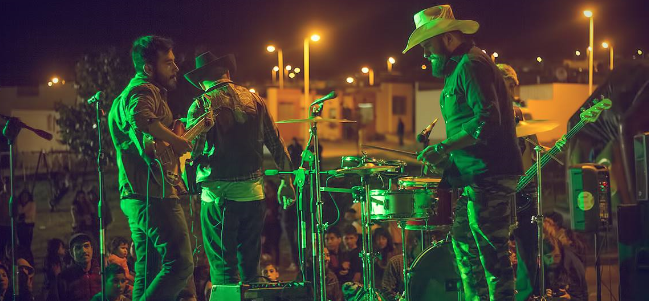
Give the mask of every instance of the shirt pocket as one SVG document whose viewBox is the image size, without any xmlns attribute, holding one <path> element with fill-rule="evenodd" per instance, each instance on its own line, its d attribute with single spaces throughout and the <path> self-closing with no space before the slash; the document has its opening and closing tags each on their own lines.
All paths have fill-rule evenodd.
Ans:
<svg viewBox="0 0 649 301">
<path fill-rule="evenodd" d="M 457 115 L 457 113 L 463 112 L 466 108 L 466 98 L 459 91 L 455 90 L 451 90 L 449 91 L 443 91 L 443 100 L 441 106 L 442 111 L 443 111 L 445 116 L 452 115 Z"/>
</svg>

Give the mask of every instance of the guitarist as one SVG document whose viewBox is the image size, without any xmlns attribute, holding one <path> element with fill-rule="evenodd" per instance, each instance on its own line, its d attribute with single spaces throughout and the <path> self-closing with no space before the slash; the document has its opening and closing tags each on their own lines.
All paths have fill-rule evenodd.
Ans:
<svg viewBox="0 0 649 301">
<path fill-rule="evenodd" d="M 261 250 L 261 236 L 266 206 L 264 198 L 262 170 L 263 156 L 263 146 L 267 147 L 279 169 L 285 171 L 292 170 L 290 157 L 284 143 L 263 99 L 246 88 L 233 82 L 229 76 L 236 71 L 236 63 L 232 54 L 217 58 L 209 51 L 196 57 L 196 69 L 186 74 L 185 78 L 195 86 L 205 92 L 191 106 L 188 113 L 188 123 L 190 127 L 201 116 L 211 110 L 214 114 L 215 124 L 206 134 L 198 137 L 193 155 L 194 161 L 197 165 L 197 181 L 201 187 L 201 223 L 203 234 L 205 251 L 210 264 L 210 277 L 213 285 L 258 282 L 258 268 Z M 278 194 L 278 199 L 285 209 L 292 203 L 296 195 L 291 183 L 281 185 Z"/>
<path fill-rule="evenodd" d="M 178 69 L 172 49 L 173 45 L 171 40 L 157 36 L 143 36 L 134 41 L 131 52 L 136 74 L 120 95 L 114 100 L 108 116 L 109 128 L 115 148 L 119 174 L 120 206 L 128 220 L 137 256 L 135 264 L 135 279 L 133 291 L 133 300 L 175 300 L 177 295 L 185 286 L 193 270 L 193 263 L 188 230 L 184 214 L 180 205 L 176 187 L 166 184 L 160 176 L 160 170 L 156 163 L 149 166 L 147 157 L 144 153 L 144 142 L 151 137 L 169 143 L 176 154 L 183 154 L 191 150 L 190 142 L 176 135 L 168 129 L 172 122 L 172 113 L 167 103 L 167 91 L 176 88 Z M 145 271 L 149 276 L 145 278 Z"/>
</svg>

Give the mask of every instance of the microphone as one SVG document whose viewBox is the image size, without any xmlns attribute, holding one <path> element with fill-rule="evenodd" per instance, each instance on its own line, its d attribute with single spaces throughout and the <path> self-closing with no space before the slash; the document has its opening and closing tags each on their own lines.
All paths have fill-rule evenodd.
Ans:
<svg viewBox="0 0 649 301">
<path fill-rule="evenodd" d="M 104 97 L 104 95 L 103 91 L 98 91 L 95 95 L 88 99 L 87 102 L 89 104 L 94 104 L 95 102 L 102 101 Z"/>
<path fill-rule="evenodd" d="M 417 135 L 417 141 L 420 142 L 424 142 L 428 140 L 431 132 L 438 120 L 437 117 L 432 123 L 423 130 Z"/>
<path fill-rule="evenodd" d="M 333 91 L 323 97 L 314 101 L 310 106 L 312 106 L 320 104 L 328 100 L 333 99 L 337 97 L 337 95 L 335 91 Z"/>
</svg>

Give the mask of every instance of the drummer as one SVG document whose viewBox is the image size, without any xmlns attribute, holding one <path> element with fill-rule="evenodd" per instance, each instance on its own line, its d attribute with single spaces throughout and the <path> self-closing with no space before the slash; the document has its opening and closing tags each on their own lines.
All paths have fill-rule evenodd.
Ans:
<svg viewBox="0 0 649 301">
<path fill-rule="evenodd" d="M 514 281 L 512 268 L 508 256 L 510 205 L 509 199 L 513 196 L 518 179 L 523 172 L 520 152 L 517 144 L 512 100 L 508 96 L 504 80 L 494 62 L 474 44 L 468 35 L 477 32 L 479 26 L 477 22 L 469 20 L 455 20 L 450 5 L 440 5 L 423 10 L 414 16 L 416 28 L 409 38 L 405 52 L 418 45 L 423 48 L 425 58 L 430 60 L 432 75 L 444 79 L 445 83 L 440 101 L 441 112 L 446 124 L 447 139 L 437 144 L 428 147 L 419 154 L 418 160 L 444 168 L 443 184 L 465 189 L 455 208 L 455 219 L 452 227 L 453 247 L 467 300 L 514 300 Z"/>
</svg>

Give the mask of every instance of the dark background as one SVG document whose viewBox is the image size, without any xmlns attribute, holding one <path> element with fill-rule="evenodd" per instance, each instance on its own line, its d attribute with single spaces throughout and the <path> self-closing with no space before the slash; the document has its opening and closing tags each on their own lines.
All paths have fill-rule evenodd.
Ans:
<svg viewBox="0 0 649 301">
<path fill-rule="evenodd" d="M 148 34 L 157 34 L 171 37 L 177 44 L 175 51 L 183 72 L 192 64 L 195 53 L 207 49 L 217 53 L 236 52 L 239 66 L 238 80 L 256 80 L 269 78 L 270 69 L 277 64 L 276 55 L 267 53 L 265 49 L 270 42 L 284 49 L 285 63 L 302 67 L 302 39 L 315 30 L 323 39 L 311 47 L 312 78 L 327 79 L 356 73 L 364 64 L 383 71 L 388 55 L 397 58 L 396 70 L 413 70 L 423 62 L 421 50 L 417 49 L 406 55 L 399 55 L 414 27 L 412 15 L 420 10 L 438 4 L 451 3 L 457 19 L 474 19 L 482 25 L 475 38 L 478 45 L 490 52 L 500 52 L 499 60 L 524 59 L 534 60 L 538 55 L 549 61 L 574 57 L 574 51 L 579 48 L 585 56 L 588 39 L 588 19 L 581 14 L 584 9 L 591 8 L 595 15 L 595 34 L 596 56 L 607 61 L 607 53 L 599 46 L 605 38 L 614 44 L 616 56 L 630 57 L 639 48 L 649 52 L 649 40 L 647 36 L 649 0 L 598 0 L 594 1 L 556 0 L 478 0 L 435 1 L 355 0 L 199 1 L 13 1 L 3 0 L 0 9 L 0 85 L 19 85 L 44 83 L 54 76 L 74 80 L 74 64 L 82 54 L 114 46 L 125 54 L 136 36 Z"/>
</svg>

